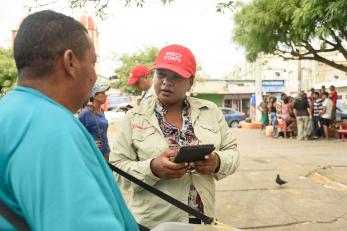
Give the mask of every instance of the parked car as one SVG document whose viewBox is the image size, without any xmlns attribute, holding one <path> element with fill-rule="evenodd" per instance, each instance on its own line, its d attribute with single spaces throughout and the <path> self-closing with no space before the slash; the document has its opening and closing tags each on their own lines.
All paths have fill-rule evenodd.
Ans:
<svg viewBox="0 0 347 231">
<path fill-rule="evenodd" d="M 347 108 L 344 101 L 342 99 L 338 99 L 340 100 L 337 100 L 336 107 L 336 120 L 339 121 L 344 120 L 342 119 L 347 119 Z"/>
<path fill-rule="evenodd" d="M 237 111 L 233 109 L 225 107 L 220 107 L 221 110 L 224 115 L 225 119 L 227 122 L 229 127 L 238 127 L 240 121 L 245 120 L 246 116 L 245 113 Z"/>
</svg>

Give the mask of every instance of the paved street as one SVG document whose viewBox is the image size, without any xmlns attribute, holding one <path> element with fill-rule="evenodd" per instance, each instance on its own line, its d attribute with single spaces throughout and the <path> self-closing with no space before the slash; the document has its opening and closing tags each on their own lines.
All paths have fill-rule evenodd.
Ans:
<svg viewBox="0 0 347 231">
<path fill-rule="evenodd" d="M 217 217 L 220 221 L 245 230 L 299 230 L 319 231 L 336 230 L 347 230 L 347 143 L 339 140 L 325 141 L 303 141 L 267 138 L 257 130 L 247 129 L 232 129 L 238 141 L 241 158 L 241 166 L 235 174 L 217 183 L 217 197 L 216 201 L 217 211 Z M 277 174 L 289 183 L 280 187 L 274 182 Z M 113 138 L 115 129 L 110 128 L 110 138 Z"/>
<path fill-rule="evenodd" d="M 304 141 L 277 139 L 266 137 L 257 130 L 245 129 L 234 129 L 234 134 L 238 140 L 241 157 L 241 164 L 237 173 L 217 183 L 217 217 L 224 222 L 245 230 L 323 230 L 347 230 L 347 142 L 336 141 Z M 280 188 L 274 181 L 278 172 L 283 179 L 289 182 Z"/>
</svg>

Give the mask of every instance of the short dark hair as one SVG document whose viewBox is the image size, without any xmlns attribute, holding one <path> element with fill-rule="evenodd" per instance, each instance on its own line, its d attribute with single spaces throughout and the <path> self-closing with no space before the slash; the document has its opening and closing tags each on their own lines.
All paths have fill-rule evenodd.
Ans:
<svg viewBox="0 0 347 231">
<path fill-rule="evenodd" d="M 329 95 L 329 93 L 325 92 L 323 92 L 322 95 L 325 95 L 327 98 Z"/>
<path fill-rule="evenodd" d="M 76 55 L 80 59 L 84 58 L 85 52 L 90 46 L 88 38 L 88 32 L 82 24 L 71 17 L 49 10 L 46 10 L 34 13 L 25 18 L 21 24 L 16 36 L 14 43 L 14 56 L 19 75 L 19 78 L 24 73 L 33 77 L 46 75 L 52 73 L 54 63 L 67 49 L 71 49 Z"/>
<path fill-rule="evenodd" d="M 288 104 L 289 102 L 289 97 L 285 97 L 283 100 L 284 104 Z"/>
</svg>

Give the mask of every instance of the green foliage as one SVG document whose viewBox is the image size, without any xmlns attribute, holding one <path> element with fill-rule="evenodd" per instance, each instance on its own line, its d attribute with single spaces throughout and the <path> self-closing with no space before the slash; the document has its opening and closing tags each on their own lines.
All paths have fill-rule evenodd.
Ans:
<svg viewBox="0 0 347 231">
<path fill-rule="evenodd" d="M 4 89 L 8 89 L 15 85 L 17 77 L 17 71 L 13 57 L 13 53 L 11 49 L 1 49 L 0 47 L 0 86 L 4 88 Z"/>
<path fill-rule="evenodd" d="M 324 53 L 340 53 L 347 60 L 347 0 L 337 0 L 333 1 L 323 0 L 256 0 L 243 6 L 234 16 L 235 26 L 233 33 L 233 40 L 245 48 L 248 61 L 255 61 L 258 55 L 262 53 L 279 55 L 286 59 L 300 59 L 317 60 L 340 70 L 347 71 L 347 65 L 342 64 L 328 58 Z"/>
<path fill-rule="evenodd" d="M 217 3 L 216 7 L 216 11 L 219 13 L 224 13 L 224 12 L 226 9 L 233 10 L 234 8 L 235 1 L 229 1 L 225 2 L 221 2 Z"/>
<path fill-rule="evenodd" d="M 96 14 L 99 17 L 103 19 L 107 17 L 106 9 L 108 9 L 109 5 L 109 0 L 68 0 L 69 6 L 69 7 L 73 9 L 76 8 L 82 8 L 86 6 L 89 2 L 93 2 Z M 124 6 L 129 6 L 134 5 L 137 7 L 143 7 L 145 3 L 145 0 L 121 0 L 124 4 Z M 168 4 L 174 0 L 159 0 L 161 1 L 163 5 Z M 40 2 L 42 0 L 36 0 L 36 2 Z"/>
<path fill-rule="evenodd" d="M 96 10 L 96 15 L 100 17 L 101 18 L 106 18 L 108 14 L 104 11 L 108 8 L 109 4 L 109 0 L 68 0 L 69 6 L 71 8 L 81 8 L 85 7 L 88 3 L 89 2 L 93 2 L 94 6 Z M 218 2 L 216 5 L 216 11 L 220 13 L 224 13 L 225 9 L 229 9 L 232 10 L 234 6 L 235 2 L 236 1 L 229 0 L 228 1 L 222 2 Z M 121 0 L 124 4 L 124 6 L 129 6 L 133 5 L 137 7 L 144 7 L 146 0 Z M 157 0 L 159 1 L 164 5 L 169 4 L 175 0 Z M 42 0 L 35 0 L 38 4 Z"/>
<path fill-rule="evenodd" d="M 119 77 L 119 80 L 113 84 L 112 83 L 112 87 L 119 89 L 123 92 L 125 93 L 129 93 L 135 95 L 140 95 L 141 91 L 135 87 L 130 85 L 127 83 L 130 73 L 131 70 L 135 65 L 140 64 L 144 65 L 150 68 L 154 61 L 156 56 L 159 51 L 159 49 L 154 47 L 149 47 L 142 50 L 138 52 L 133 54 L 124 54 L 118 58 L 116 59 L 121 62 L 121 66 L 115 70 L 116 75 Z"/>
</svg>

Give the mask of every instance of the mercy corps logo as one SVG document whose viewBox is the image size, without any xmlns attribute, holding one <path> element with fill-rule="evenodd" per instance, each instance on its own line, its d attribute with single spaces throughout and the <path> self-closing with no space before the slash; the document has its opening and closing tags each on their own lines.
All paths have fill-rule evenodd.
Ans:
<svg viewBox="0 0 347 231">
<path fill-rule="evenodd" d="M 164 60 L 166 60 L 175 61 L 180 63 L 181 61 L 182 55 L 178 53 L 174 52 L 166 52 L 165 57 L 164 55 Z"/>
</svg>

